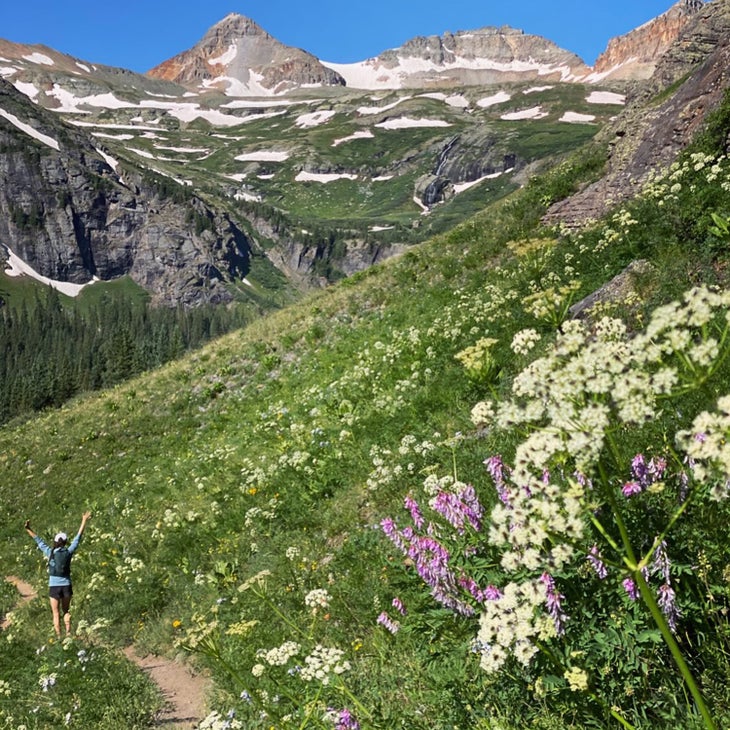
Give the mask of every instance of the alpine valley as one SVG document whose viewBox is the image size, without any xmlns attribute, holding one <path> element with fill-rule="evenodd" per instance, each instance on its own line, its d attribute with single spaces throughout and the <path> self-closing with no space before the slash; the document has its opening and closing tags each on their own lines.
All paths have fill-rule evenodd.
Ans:
<svg viewBox="0 0 730 730">
<path fill-rule="evenodd" d="M 142 75 L 67 56 L 59 50 L 0 41 L 0 253 L 14 273 L 31 270 L 41 277 L 70 284 L 64 291 L 75 293 L 80 285 L 126 277 L 149 293 L 153 303 L 168 306 L 269 299 L 284 287 L 296 290 L 322 285 L 361 270 L 443 231 L 526 182 L 534 173 L 594 137 L 636 97 L 666 51 L 697 19 L 700 4 L 682 1 L 641 29 L 612 41 L 594 69 L 547 40 L 509 28 L 488 28 L 413 40 L 380 56 L 352 65 L 326 64 L 305 51 L 284 46 L 248 18 L 231 14 L 209 30 L 197 45 Z"/>
<path fill-rule="evenodd" d="M 547 40 L 510 28 L 487 27 L 413 40 L 356 64 L 334 64 L 278 42 L 249 18 L 229 14 L 197 43 L 142 75 L 42 47 L 0 41 L 0 550 L 0 730 L 193 728 L 200 730 L 720 730 L 730 723 L 730 0 L 681 0 L 651 22 L 609 42 L 593 67 Z M 72 562 L 73 590 L 68 635 L 55 630 L 47 596 L 50 535 L 71 532 L 88 511 Z"/>
</svg>

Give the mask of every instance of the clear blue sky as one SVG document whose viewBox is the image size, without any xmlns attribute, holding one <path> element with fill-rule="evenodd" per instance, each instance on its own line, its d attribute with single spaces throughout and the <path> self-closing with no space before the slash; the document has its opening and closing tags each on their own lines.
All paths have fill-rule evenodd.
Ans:
<svg viewBox="0 0 730 730">
<path fill-rule="evenodd" d="M 325 61 L 343 63 L 362 61 L 419 35 L 440 35 L 445 32 L 506 25 L 548 38 L 592 64 L 612 36 L 623 34 L 669 9 L 673 0 L 507 0 L 369 0 L 358 2 L 351 0 L 124 0 L 0 0 L 0 38 L 17 42 L 43 44 L 86 61 L 122 67 L 141 72 L 194 45 L 210 27 L 232 11 L 249 17 L 281 42 L 304 49 Z"/>
</svg>

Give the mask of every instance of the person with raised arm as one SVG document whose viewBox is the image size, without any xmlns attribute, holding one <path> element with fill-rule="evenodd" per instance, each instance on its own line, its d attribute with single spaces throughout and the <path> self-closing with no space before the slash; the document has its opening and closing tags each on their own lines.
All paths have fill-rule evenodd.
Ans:
<svg viewBox="0 0 730 730">
<path fill-rule="evenodd" d="M 79 545 L 87 522 L 91 516 L 91 512 L 87 511 L 82 516 L 81 524 L 76 535 L 68 546 L 68 535 L 64 532 L 59 532 L 55 535 L 52 548 L 48 546 L 31 528 L 30 521 L 26 520 L 24 527 L 29 536 L 34 539 L 38 547 L 48 559 L 49 581 L 49 595 L 55 633 L 61 639 L 61 614 L 63 615 L 66 637 L 71 635 L 71 626 L 70 603 L 73 594 L 70 569 L 71 559 Z"/>
</svg>

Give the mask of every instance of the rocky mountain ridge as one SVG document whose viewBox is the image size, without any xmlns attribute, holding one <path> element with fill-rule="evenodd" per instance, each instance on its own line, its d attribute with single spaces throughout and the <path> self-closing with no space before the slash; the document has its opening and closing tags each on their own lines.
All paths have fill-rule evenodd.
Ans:
<svg viewBox="0 0 730 730">
<path fill-rule="evenodd" d="M 201 89 L 215 89 L 232 96 L 252 96 L 283 93 L 293 89 L 303 87 L 344 85 L 344 79 L 306 51 L 285 46 L 266 32 L 252 20 L 237 14 L 230 14 L 210 29 L 196 46 L 162 63 L 148 72 L 147 76 Z"/>
<path fill-rule="evenodd" d="M 157 67 L 154 77 L 98 66 L 43 47 L 0 42 L 0 77 L 8 79 L 0 98 L 0 243 L 0 258 L 6 248 L 45 278 L 80 283 L 127 274 L 162 304 L 229 301 L 234 287 L 245 289 L 270 277 L 267 269 L 251 270 L 252 260 L 278 268 L 297 287 L 320 285 L 363 269 L 406 248 L 457 221 L 524 182 L 545 158 L 574 149 L 618 115 L 611 129 L 614 167 L 618 170 L 626 157 L 622 140 L 633 123 L 621 114 L 627 89 L 637 100 L 637 128 L 642 123 L 640 91 L 652 82 L 603 81 L 577 57 L 544 40 L 510 28 L 490 28 L 416 39 L 379 57 L 357 77 L 379 83 L 379 93 L 344 85 L 353 69 L 340 73 L 301 50 L 287 48 L 245 17 L 232 14 L 213 27 L 194 48 Z M 718 1 L 680 13 L 683 25 L 661 18 L 639 30 L 657 38 L 654 48 L 686 69 L 687 53 L 700 63 L 711 53 L 716 33 L 704 44 L 677 42 L 662 50 L 674 32 L 685 38 L 687 27 L 701 27 Z M 660 91 L 678 78 L 670 62 L 656 64 Z M 633 52 L 627 42 L 611 55 L 612 63 L 625 70 L 620 54 Z M 52 150 L 36 134 L 62 142 Z M 29 160 L 19 161 L 24 140 Z"/>
<path fill-rule="evenodd" d="M 606 49 L 596 60 L 592 71 L 596 78 L 622 80 L 650 79 L 660 59 L 680 36 L 703 6 L 702 0 L 680 0 L 661 15 L 624 35 L 610 39 Z"/>
<path fill-rule="evenodd" d="M 108 280 L 126 275 L 150 293 L 153 304 L 172 306 L 199 302 L 224 303 L 232 298 L 223 283 L 244 277 L 249 267 L 249 241 L 228 217 L 209 208 L 192 192 L 181 199 L 179 186 L 168 186 L 164 180 L 125 166 L 96 147 L 84 132 L 71 128 L 52 113 L 39 109 L 6 81 L 0 81 L 0 265 L 13 254 L 42 276 L 55 281 L 85 284 L 94 279 Z"/>
<path fill-rule="evenodd" d="M 614 206 L 636 194 L 651 173 L 669 166 L 700 129 L 708 114 L 716 108 L 730 87 L 730 4 L 716 1 L 705 4 L 693 14 L 678 38 L 659 60 L 652 77 L 629 98 L 626 109 L 597 136 L 597 141 L 608 145 L 610 151 L 607 172 L 600 180 L 570 198 L 555 205 L 548 213 L 547 221 L 576 227 L 603 215 Z M 667 90 L 679 85 L 675 92 L 667 94 Z"/>
</svg>

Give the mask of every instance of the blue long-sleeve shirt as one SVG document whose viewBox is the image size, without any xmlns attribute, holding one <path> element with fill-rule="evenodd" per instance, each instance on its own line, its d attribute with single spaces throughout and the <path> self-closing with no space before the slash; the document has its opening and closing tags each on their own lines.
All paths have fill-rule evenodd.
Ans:
<svg viewBox="0 0 730 730">
<path fill-rule="evenodd" d="M 66 577 L 49 575 L 49 587 L 60 586 L 66 586 L 71 585 L 71 579 Z M 49 560 L 53 549 L 47 545 L 37 534 L 34 539 L 38 547 Z M 81 539 L 81 535 L 79 532 L 74 538 L 68 548 L 69 553 L 72 555 L 78 547 Z"/>
</svg>

